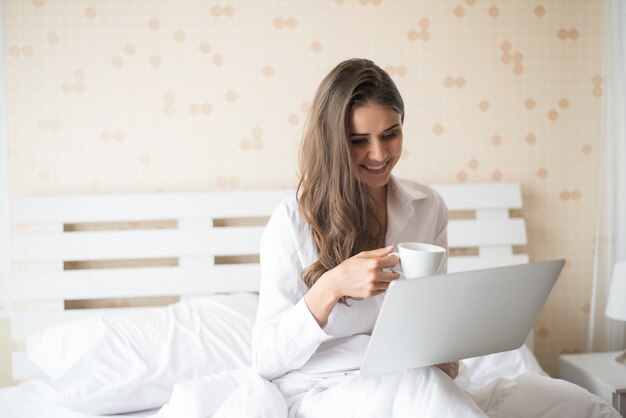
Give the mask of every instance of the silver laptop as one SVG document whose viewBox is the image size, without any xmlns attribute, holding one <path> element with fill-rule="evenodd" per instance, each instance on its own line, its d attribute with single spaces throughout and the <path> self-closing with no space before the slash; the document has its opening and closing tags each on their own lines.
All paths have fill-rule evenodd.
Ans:
<svg viewBox="0 0 626 418">
<path fill-rule="evenodd" d="M 564 259 L 456 273 L 409 280 L 399 279 L 390 284 L 360 365 L 314 373 L 318 377 L 332 377 L 351 374 L 372 375 L 421 367 L 515 349 L 523 344 L 558 277 L 564 265 Z"/>
</svg>

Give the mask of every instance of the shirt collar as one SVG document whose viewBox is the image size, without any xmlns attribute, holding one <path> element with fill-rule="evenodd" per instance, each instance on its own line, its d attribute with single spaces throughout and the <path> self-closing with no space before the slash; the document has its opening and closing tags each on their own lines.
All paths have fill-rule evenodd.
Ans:
<svg viewBox="0 0 626 418">
<path fill-rule="evenodd" d="M 415 201 L 428 198 L 427 194 L 420 190 L 410 188 L 401 181 L 392 175 L 389 180 L 387 191 L 387 199 L 388 207 L 391 205 L 395 207 L 404 207 L 415 202 Z"/>
<path fill-rule="evenodd" d="M 388 220 L 386 238 L 386 245 L 393 244 L 397 244 L 397 239 L 405 227 L 408 221 L 412 219 L 415 211 L 415 203 L 429 197 L 426 193 L 420 190 L 409 187 L 400 180 L 396 178 L 392 175 L 389 180 L 387 187 L 387 218 Z"/>
</svg>

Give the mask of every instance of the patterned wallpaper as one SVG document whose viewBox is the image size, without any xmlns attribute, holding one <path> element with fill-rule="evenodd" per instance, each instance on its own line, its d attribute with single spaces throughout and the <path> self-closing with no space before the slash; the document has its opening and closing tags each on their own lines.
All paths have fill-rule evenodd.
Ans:
<svg viewBox="0 0 626 418">
<path fill-rule="evenodd" d="M 297 145 L 314 91 L 325 74 L 341 60 L 353 57 L 369 57 L 391 73 L 406 101 L 405 152 L 395 174 L 427 183 L 444 182 L 521 181 L 531 260 L 566 257 L 568 264 L 536 326 L 536 354 L 547 371 L 556 373 L 558 353 L 584 350 L 589 304 L 601 132 L 603 82 L 603 13 L 601 0 L 548 0 L 526 1 L 469 0 L 304 0 L 300 1 L 192 0 L 170 1 L 148 0 L 4 0 L 7 123 L 10 187 L 12 195 L 32 195 L 286 187 L 296 184 Z"/>
</svg>

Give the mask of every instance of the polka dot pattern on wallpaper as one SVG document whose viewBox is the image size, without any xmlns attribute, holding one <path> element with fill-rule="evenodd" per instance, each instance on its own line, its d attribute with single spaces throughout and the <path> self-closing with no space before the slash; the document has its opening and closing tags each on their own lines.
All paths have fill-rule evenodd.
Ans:
<svg viewBox="0 0 626 418">
<path fill-rule="evenodd" d="M 314 41 L 311 45 L 311 50 L 316 53 L 317 53 L 321 52 L 323 48 L 323 44 L 322 43 L 318 41 Z"/>
<path fill-rule="evenodd" d="M 581 198 L 581 192 L 578 190 L 562 190 L 559 195 L 560 199 L 565 202 L 570 201 L 579 201 Z"/>
<path fill-rule="evenodd" d="M 184 31 L 180 30 L 179 30 L 175 32 L 173 36 L 175 40 L 175 41 L 180 43 L 186 40 L 186 35 Z"/>
<path fill-rule="evenodd" d="M 7 0 L 4 7 L 7 126 L 11 191 L 17 195 L 104 193 L 293 187 L 296 183 L 298 144 L 318 83 L 339 60 L 354 56 L 369 57 L 390 73 L 405 99 L 404 149 L 396 174 L 426 183 L 519 181 L 522 185 L 531 259 L 562 258 L 581 261 L 563 273 L 563 285 L 552 295 L 535 328 L 537 357 L 549 372 L 556 372 L 556 358 L 561 351 L 583 349 L 589 300 L 590 249 L 573 243 L 593 243 L 593 227 L 584 222 L 597 211 L 603 91 L 602 0 L 556 0 L 536 2 L 346 0 L 279 2 L 185 0 L 155 4 L 149 0 L 135 0 L 131 9 L 125 1 Z M 571 221 L 583 226 L 572 232 Z M 578 324 L 563 332 L 563 324 Z"/>
<path fill-rule="evenodd" d="M 405 65 L 400 65 L 396 66 L 390 65 L 385 68 L 386 72 L 393 77 L 394 76 L 404 77 L 407 73 L 407 69 Z"/>
<path fill-rule="evenodd" d="M 290 125 L 297 125 L 300 123 L 300 119 L 299 115 L 294 113 L 294 114 L 289 115 L 288 120 Z"/>
<path fill-rule="evenodd" d="M 195 102 L 190 104 L 188 109 L 189 113 L 193 116 L 205 116 L 210 115 L 213 111 L 213 107 L 210 103 L 206 102 Z"/>
<path fill-rule="evenodd" d="M 409 40 L 414 41 L 418 40 L 427 41 L 430 37 L 429 28 L 430 24 L 430 20 L 427 18 L 423 18 L 419 20 L 419 29 L 411 29 L 407 35 Z"/>
<path fill-rule="evenodd" d="M 37 126 L 39 130 L 44 131 L 58 131 L 61 127 L 60 123 L 58 119 L 55 119 L 47 120 L 42 119 L 38 121 Z"/>
<path fill-rule="evenodd" d="M 204 54 L 208 54 L 211 52 L 211 48 L 209 43 L 205 42 L 203 42 L 199 47 L 200 52 Z"/>
<path fill-rule="evenodd" d="M 501 45 L 501 52 L 502 50 L 501 61 L 506 65 L 511 65 L 513 73 L 520 75 L 524 72 L 524 68 L 523 63 L 524 55 L 519 51 L 514 51 L 512 45 L 510 41 L 504 41 Z"/>
<path fill-rule="evenodd" d="M 114 141 L 121 142 L 125 140 L 126 139 L 126 135 L 124 131 L 119 129 L 117 130 L 113 130 L 105 129 L 102 133 L 101 138 L 103 142 Z"/>
<path fill-rule="evenodd" d="M 274 75 L 274 71 L 273 67 L 269 66 L 265 66 L 262 70 L 263 75 L 266 77 L 271 77 Z"/>
<path fill-rule="evenodd" d="M 161 65 L 161 57 L 158 55 L 152 55 L 149 59 L 149 64 L 152 68 L 156 69 L 160 67 Z M 112 64 L 116 67 L 120 67 L 123 62 L 121 59 L 118 59 L 118 63 L 115 62 Z"/>
<path fill-rule="evenodd" d="M 262 137 L 263 133 L 261 128 L 257 127 L 251 131 L 250 137 L 243 138 L 240 144 L 240 148 L 245 151 L 252 150 L 260 151 L 263 147 L 263 142 Z"/>
<path fill-rule="evenodd" d="M 64 82 L 61 87 L 62 91 L 66 94 L 75 93 L 84 93 L 86 88 L 85 85 L 85 73 L 82 69 L 78 69 L 73 72 L 71 79 Z"/>
<path fill-rule="evenodd" d="M 148 26 L 151 30 L 156 31 L 160 28 L 161 24 L 159 19 L 153 18 L 148 21 Z"/>
<path fill-rule="evenodd" d="M 298 23 L 296 19 L 297 18 L 291 17 L 284 18 L 282 17 L 278 17 L 274 19 L 274 27 L 278 29 L 295 29 Z"/>
<path fill-rule="evenodd" d="M 569 30 L 564 28 L 561 28 L 557 33 L 558 38 L 563 41 L 570 40 L 576 40 L 579 38 L 579 34 L 578 30 L 574 28 Z"/>
<path fill-rule="evenodd" d="M 96 18 L 97 14 L 96 8 L 90 7 L 86 9 L 85 9 L 84 13 L 85 17 L 91 20 Z"/>
<path fill-rule="evenodd" d="M 237 93 L 234 91 L 228 91 L 226 95 L 226 98 L 228 102 L 236 102 L 238 97 Z"/>
<path fill-rule="evenodd" d="M 598 97 L 602 96 L 602 77 L 598 75 L 594 75 L 592 78 L 592 83 L 593 87 L 592 92 L 593 96 Z"/>
<path fill-rule="evenodd" d="M 47 40 L 49 44 L 54 45 L 58 44 L 59 42 L 59 36 L 57 33 L 53 32 L 52 32 L 47 35 Z"/>
<path fill-rule="evenodd" d="M 231 6 L 222 6 L 216 5 L 211 8 L 211 14 L 215 17 L 233 17 L 235 14 L 235 9 Z"/>
<path fill-rule="evenodd" d="M 233 175 L 229 176 L 218 176 L 215 181 L 215 183 L 218 189 L 234 189 L 238 188 L 239 184 L 239 179 L 236 175 Z"/>
<path fill-rule="evenodd" d="M 216 66 L 220 66 L 224 63 L 224 59 L 222 55 L 218 54 L 217 54 L 212 57 L 212 61 Z"/>
<path fill-rule="evenodd" d="M 448 88 L 464 88 L 466 84 L 466 81 L 464 77 L 458 76 L 460 77 L 447 77 L 444 81 L 444 86 Z"/>
<path fill-rule="evenodd" d="M 546 11 L 544 7 L 545 6 L 539 5 L 535 7 L 534 11 L 535 15 L 539 17 L 543 17 L 545 15 Z"/>
<path fill-rule="evenodd" d="M 146 167 L 150 165 L 152 161 L 152 160 L 149 154 L 145 153 L 141 155 L 138 160 L 141 165 Z"/>
<path fill-rule="evenodd" d="M 29 58 L 33 56 L 34 52 L 34 50 L 32 46 L 28 44 L 22 46 L 16 45 L 14 45 L 9 48 L 9 55 L 12 57 L 20 57 Z"/>
</svg>

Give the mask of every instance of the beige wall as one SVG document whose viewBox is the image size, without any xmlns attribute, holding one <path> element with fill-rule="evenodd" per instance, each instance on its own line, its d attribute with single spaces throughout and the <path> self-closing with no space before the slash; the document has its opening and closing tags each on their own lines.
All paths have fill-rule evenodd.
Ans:
<svg viewBox="0 0 626 418">
<path fill-rule="evenodd" d="M 14 383 L 11 377 L 11 354 L 10 350 L 11 346 L 10 339 L 10 325 L 9 320 L 5 318 L 1 318 L 0 321 L 0 387 L 8 386 Z"/>
<path fill-rule="evenodd" d="M 4 8 L 7 120 L 10 186 L 12 195 L 33 195 L 276 187 L 295 185 L 297 165 L 297 146 L 307 109 L 320 79 L 339 61 L 354 56 L 371 58 L 392 74 L 406 100 L 405 152 L 396 174 L 423 182 L 521 181 L 522 185 L 532 260 L 566 257 L 568 264 L 536 326 L 536 352 L 543 366 L 555 374 L 558 353 L 583 350 L 589 306 L 591 262 L 601 127 L 603 25 L 601 0 L 475 1 L 326 0 L 288 1 L 137 1 L 5 0 Z"/>
</svg>

